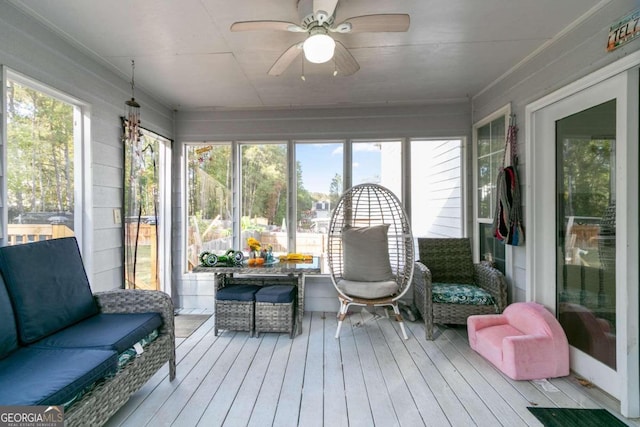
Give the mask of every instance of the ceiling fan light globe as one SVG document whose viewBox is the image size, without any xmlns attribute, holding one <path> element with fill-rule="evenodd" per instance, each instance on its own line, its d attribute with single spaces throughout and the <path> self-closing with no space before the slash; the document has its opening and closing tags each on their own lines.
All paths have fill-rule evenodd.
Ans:
<svg viewBox="0 0 640 427">
<path fill-rule="evenodd" d="M 335 48 L 335 42 L 332 37 L 331 37 L 326 34 L 314 34 L 306 39 L 303 45 L 303 50 L 306 58 L 309 62 L 316 63 L 324 63 L 328 61 L 333 57 Z"/>
</svg>

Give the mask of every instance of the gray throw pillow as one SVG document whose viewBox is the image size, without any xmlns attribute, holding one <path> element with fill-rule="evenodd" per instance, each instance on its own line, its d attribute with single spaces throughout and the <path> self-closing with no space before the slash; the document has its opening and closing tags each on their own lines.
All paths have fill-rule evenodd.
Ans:
<svg viewBox="0 0 640 427">
<path fill-rule="evenodd" d="M 389 225 L 385 224 L 369 227 L 344 227 L 342 234 L 342 241 L 344 256 L 344 265 L 343 278 L 350 281 L 373 282 L 386 281 L 394 279 L 390 263 L 388 250 L 388 231 Z"/>
</svg>

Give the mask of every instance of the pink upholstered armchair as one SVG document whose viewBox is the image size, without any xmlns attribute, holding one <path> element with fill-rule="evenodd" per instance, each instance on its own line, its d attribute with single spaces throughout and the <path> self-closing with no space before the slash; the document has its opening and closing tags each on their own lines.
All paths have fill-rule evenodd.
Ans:
<svg viewBox="0 0 640 427">
<path fill-rule="evenodd" d="M 470 346 L 508 376 L 516 380 L 525 380 L 549 378 L 565 376 L 569 374 L 569 348 L 566 336 L 558 321 L 543 305 L 533 302 L 510 304 L 502 314 L 470 316 L 467 321 Z"/>
</svg>

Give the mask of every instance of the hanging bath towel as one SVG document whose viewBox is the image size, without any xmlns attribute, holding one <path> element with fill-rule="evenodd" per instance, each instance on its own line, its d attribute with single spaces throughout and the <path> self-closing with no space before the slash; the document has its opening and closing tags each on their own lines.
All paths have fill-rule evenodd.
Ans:
<svg viewBox="0 0 640 427">
<path fill-rule="evenodd" d="M 511 116 L 507 136 L 505 147 L 505 154 L 503 160 L 503 166 L 498 173 L 496 190 L 497 192 L 497 202 L 494 216 L 493 229 L 494 236 L 500 241 L 506 244 L 516 246 L 524 244 L 525 236 L 522 221 L 520 189 L 516 166 L 517 166 L 517 128 L 515 124 L 515 116 Z M 507 151 L 510 151 L 510 165 L 506 165 Z"/>
</svg>

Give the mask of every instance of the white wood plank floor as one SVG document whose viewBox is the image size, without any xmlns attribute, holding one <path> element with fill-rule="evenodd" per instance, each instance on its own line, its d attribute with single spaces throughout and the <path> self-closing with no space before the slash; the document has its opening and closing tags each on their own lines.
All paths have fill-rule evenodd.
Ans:
<svg viewBox="0 0 640 427">
<path fill-rule="evenodd" d="M 186 339 L 177 339 L 177 377 L 172 383 L 168 379 L 168 368 L 163 368 L 109 421 L 108 426 L 373 426 L 541 426 L 526 406 L 588 408 L 606 408 L 629 425 L 640 426 L 640 419 L 627 420 L 619 416 L 619 403 L 598 389 L 582 386 L 574 376 L 542 382 L 512 381 L 468 347 L 465 328 L 442 328 L 434 341 L 425 340 L 423 323 L 407 321 L 409 340 L 402 340 L 396 321 L 366 313 L 350 315 L 346 320 L 339 340 L 334 339 L 336 324 L 335 313 L 306 312 L 303 321 L 303 333 L 292 340 L 285 334 L 268 333 L 251 339 L 247 333 L 225 331 L 215 337 L 213 331 L 213 317 Z"/>
</svg>

